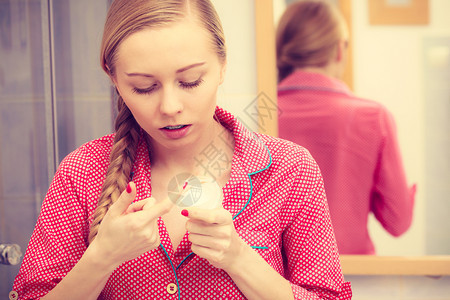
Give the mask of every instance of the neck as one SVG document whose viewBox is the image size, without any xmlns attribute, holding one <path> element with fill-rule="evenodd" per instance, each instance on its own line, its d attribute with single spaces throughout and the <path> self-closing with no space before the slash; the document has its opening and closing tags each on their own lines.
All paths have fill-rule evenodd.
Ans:
<svg viewBox="0 0 450 300">
<path fill-rule="evenodd" d="M 325 66 L 321 67 L 308 67 L 300 68 L 298 69 L 306 72 L 310 72 L 317 73 L 340 80 L 342 80 L 343 70 L 344 64 L 343 60 L 330 60 Z"/>
<path fill-rule="evenodd" d="M 338 79 L 340 79 L 340 76 L 338 71 L 336 67 L 331 64 L 329 64 L 323 67 L 311 67 L 299 68 L 299 70 L 306 72 L 318 73 L 326 76 Z"/>
<path fill-rule="evenodd" d="M 151 149 L 151 156 L 152 168 L 163 168 L 167 170 L 171 170 L 176 173 L 180 173 L 187 172 L 196 175 L 209 175 L 212 177 L 220 176 L 220 174 L 216 174 L 218 170 L 230 170 L 234 147 L 234 139 L 231 133 L 216 121 L 212 120 L 210 127 L 201 136 L 201 138 L 185 147 L 181 147 L 170 149 L 164 148 L 160 146 L 152 144 L 151 139 L 148 139 L 149 148 Z"/>
</svg>

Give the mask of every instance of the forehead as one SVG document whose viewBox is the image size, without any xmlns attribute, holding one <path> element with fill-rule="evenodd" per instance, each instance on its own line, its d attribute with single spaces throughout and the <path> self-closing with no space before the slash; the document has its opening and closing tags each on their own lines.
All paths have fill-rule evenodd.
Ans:
<svg viewBox="0 0 450 300">
<path fill-rule="evenodd" d="M 206 60 L 218 57 L 213 46 L 211 34 L 206 29 L 193 19 L 189 18 L 184 19 L 162 26 L 154 28 L 144 28 L 128 36 L 119 46 L 116 65 L 136 66 L 138 65 L 147 66 L 164 63 L 168 66 L 183 64 L 188 60 Z"/>
</svg>

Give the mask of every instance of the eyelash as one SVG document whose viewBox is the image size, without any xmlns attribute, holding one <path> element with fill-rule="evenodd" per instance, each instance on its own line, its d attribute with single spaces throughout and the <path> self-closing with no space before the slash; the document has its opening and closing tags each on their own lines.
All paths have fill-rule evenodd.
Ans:
<svg viewBox="0 0 450 300">
<path fill-rule="evenodd" d="M 191 89 L 199 86 L 203 81 L 202 77 L 197 80 L 192 82 L 181 82 L 180 80 L 179 84 L 182 88 L 189 89 Z"/>
<path fill-rule="evenodd" d="M 202 77 L 197 80 L 192 82 L 184 82 L 180 81 L 179 84 L 179 86 L 183 88 L 188 90 L 191 89 L 198 87 L 203 81 Z M 133 92 L 139 94 L 151 94 L 155 89 L 156 91 L 157 87 L 156 85 L 152 85 L 151 87 L 143 89 L 135 88 L 137 87 L 133 88 Z"/>
<path fill-rule="evenodd" d="M 149 94 L 153 92 L 156 88 L 155 85 L 152 85 L 151 87 L 143 89 L 135 88 L 137 87 L 133 88 L 133 93 L 142 94 Z"/>
</svg>

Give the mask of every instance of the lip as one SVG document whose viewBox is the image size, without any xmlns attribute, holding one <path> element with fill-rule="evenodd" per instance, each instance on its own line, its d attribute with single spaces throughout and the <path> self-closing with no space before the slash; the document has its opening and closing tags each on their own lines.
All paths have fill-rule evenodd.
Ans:
<svg viewBox="0 0 450 300">
<path fill-rule="evenodd" d="M 187 134 L 189 130 L 192 125 L 190 124 L 187 125 L 181 124 L 177 125 L 169 125 L 167 126 L 159 129 L 167 138 L 172 139 L 178 139 L 182 138 L 187 135 Z M 176 129 L 169 129 L 165 127 L 172 127 L 180 126 L 182 125 L 183 127 Z"/>
</svg>

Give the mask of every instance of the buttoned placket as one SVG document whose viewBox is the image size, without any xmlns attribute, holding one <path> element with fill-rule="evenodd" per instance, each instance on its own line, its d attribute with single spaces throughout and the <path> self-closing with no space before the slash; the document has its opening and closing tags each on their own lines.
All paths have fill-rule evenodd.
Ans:
<svg viewBox="0 0 450 300">
<path fill-rule="evenodd" d="M 158 223 L 159 230 L 161 242 L 160 248 L 165 252 L 167 263 L 170 264 L 175 280 L 175 282 L 167 284 L 167 291 L 169 295 L 173 295 L 177 294 L 180 298 L 181 291 L 179 279 L 179 275 L 181 270 L 186 262 L 195 257 L 191 250 L 191 244 L 188 239 L 188 233 L 185 233 L 176 250 L 174 251 L 172 243 L 170 239 L 169 235 L 162 218 L 159 218 Z"/>
<path fill-rule="evenodd" d="M 165 253 L 167 261 L 169 261 L 166 263 L 170 264 L 170 268 L 172 269 L 173 278 L 172 278 L 167 282 L 166 283 L 166 291 L 168 295 L 168 299 L 172 299 L 170 296 L 173 296 L 173 300 L 174 299 L 181 299 L 181 293 L 177 274 L 176 269 L 173 263 L 171 256 L 164 246 L 162 242 L 160 245 L 160 249 Z M 168 246 L 166 241 L 166 246 Z"/>
<path fill-rule="evenodd" d="M 139 145 L 135 162 L 132 169 L 131 179 L 136 183 L 136 200 L 142 200 L 151 197 L 151 165 L 146 144 L 143 140 L 141 135 L 141 141 Z M 176 265 L 174 265 L 174 253 L 170 239 L 167 230 L 164 225 L 161 216 L 158 219 L 158 225 L 161 242 L 160 247 L 160 251 L 164 252 L 168 265 L 167 268 L 171 270 L 172 276 L 165 281 L 165 286 L 161 287 L 167 292 L 167 299 L 181 299 L 181 293 L 176 272 Z"/>
<path fill-rule="evenodd" d="M 168 264 L 170 264 L 176 280 L 176 283 L 167 286 L 167 292 L 171 295 L 175 295 L 175 290 L 181 294 L 180 286 L 181 284 L 178 280 L 180 274 L 187 268 L 193 267 L 195 264 L 192 260 L 200 259 L 191 251 L 191 244 L 189 241 L 189 234 L 186 232 L 177 248 L 174 250 L 167 229 L 161 217 L 160 219 L 159 217 L 158 224 L 161 242 L 161 249 L 165 252 Z M 232 167 L 231 177 L 224 189 L 224 202 L 223 204 L 225 209 L 229 209 L 235 218 L 244 209 L 250 200 L 251 194 L 251 182 L 249 176 L 238 163 L 236 166 Z M 243 192 L 235 196 L 232 190 L 240 190 Z"/>
</svg>

